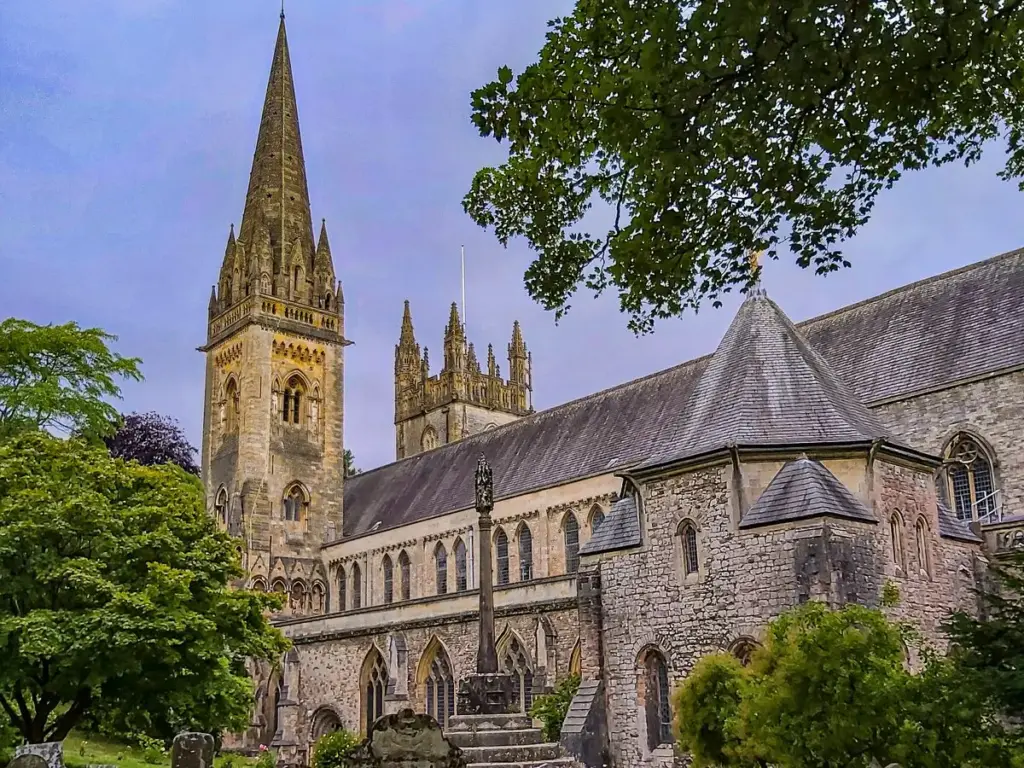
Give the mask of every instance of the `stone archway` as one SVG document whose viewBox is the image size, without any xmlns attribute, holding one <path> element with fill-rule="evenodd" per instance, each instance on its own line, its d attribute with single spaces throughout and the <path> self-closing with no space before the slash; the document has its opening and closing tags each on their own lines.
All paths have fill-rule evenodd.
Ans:
<svg viewBox="0 0 1024 768">
<path fill-rule="evenodd" d="M 323 736 L 333 732 L 342 728 L 343 724 L 339 714 L 331 707 L 325 706 L 316 710 L 311 719 L 309 741 L 311 748 Z"/>
</svg>

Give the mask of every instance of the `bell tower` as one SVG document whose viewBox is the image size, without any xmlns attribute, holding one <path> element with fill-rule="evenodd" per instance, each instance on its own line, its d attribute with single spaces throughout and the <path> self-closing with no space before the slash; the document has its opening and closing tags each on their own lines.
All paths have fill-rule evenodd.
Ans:
<svg viewBox="0 0 1024 768">
<path fill-rule="evenodd" d="M 239 542 L 253 588 L 288 592 L 290 614 L 317 613 L 328 609 L 327 580 L 320 563 L 319 548 L 323 541 L 340 535 L 343 510 L 343 380 L 344 334 L 344 298 L 335 271 L 325 221 L 314 236 L 285 23 L 282 13 L 239 232 L 230 229 L 218 280 L 210 296 L 207 342 L 200 350 L 206 354 L 206 372 L 202 472 L 210 511 Z"/>
</svg>

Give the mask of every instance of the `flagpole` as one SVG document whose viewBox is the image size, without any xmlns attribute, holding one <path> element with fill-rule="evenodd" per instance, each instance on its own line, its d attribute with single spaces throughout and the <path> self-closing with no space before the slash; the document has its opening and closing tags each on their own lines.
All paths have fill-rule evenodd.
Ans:
<svg viewBox="0 0 1024 768">
<path fill-rule="evenodd" d="M 462 309 L 462 318 L 463 326 L 465 329 L 467 323 L 465 289 L 465 250 L 464 245 L 461 248 L 461 287 Z"/>
</svg>

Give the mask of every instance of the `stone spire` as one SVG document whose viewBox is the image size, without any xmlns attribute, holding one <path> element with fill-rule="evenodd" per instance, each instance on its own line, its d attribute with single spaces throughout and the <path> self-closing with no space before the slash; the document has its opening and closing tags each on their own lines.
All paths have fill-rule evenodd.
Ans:
<svg viewBox="0 0 1024 768">
<path fill-rule="evenodd" d="M 457 305 L 454 301 L 451 305 L 449 321 L 445 329 L 444 348 L 444 369 L 450 371 L 461 370 L 465 369 L 466 351 L 466 340 L 464 327 L 460 319 Z"/>
<path fill-rule="evenodd" d="M 333 288 L 335 272 L 326 226 L 326 220 L 322 218 L 322 224 L 317 244 L 314 260 L 314 275 L 320 280 L 322 280 L 327 288 Z"/>
<path fill-rule="evenodd" d="M 403 374 L 419 374 L 421 366 L 420 346 L 416 343 L 411 316 L 410 302 L 405 300 L 399 341 L 395 349 L 395 372 L 397 377 Z"/>
<path fill-rule="evenodd" d="M 480 373 L 480 366 L 473 343 L 468 343 L 467 362 L 468 371 L 475 373 Z"/>
<path fill-rule="evenodd" d="M 508 347 L 509 373 L 509 382 L 523 386 L 528 386 L 529 374 L 529 363 L 528 352 L 522 334 L 519 322 L 515 320 L 513 327 L 511 342 Z"/>
<path fill-rule="evenodd" d="M 307 295 L 305 283 L 312 277 L 314 254 L 312 223 L 306 175 L 299 128 L 298 113 L 284 19 L 282 15 L 279 28 L 253 161 L 239 236 L 247 244 L 257 244 L 260 225 L 267 227 L 272 254 L 272 276 L 275 294 L 289 298 L 303 299 Z"/>
</svg>

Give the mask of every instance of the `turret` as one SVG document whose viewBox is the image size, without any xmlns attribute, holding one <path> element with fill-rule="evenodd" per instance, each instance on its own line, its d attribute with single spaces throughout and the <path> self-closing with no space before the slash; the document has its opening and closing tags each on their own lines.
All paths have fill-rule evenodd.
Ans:
<svg viewBox="0 0 1024 768">
<path fill-rule="evenodd" d="M 445 331 L 444 344 L 444 371 L 465 371 L 466 353 L 466 343 L 465 330 L 459 316 L 457 305 L 454 301 L 451 305 L 449 321 Z"/>
<path fill-rule="evenodd" d="M 518 320 L 515 320 L 513 327 L 511 342 L 508 347 L 509 373 L 509 382 L 524 387 L 529 387 L 529 361 L 528 352 L 523 338 Z"/>
</svg>

